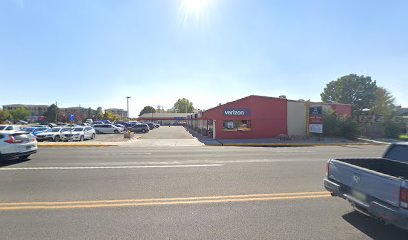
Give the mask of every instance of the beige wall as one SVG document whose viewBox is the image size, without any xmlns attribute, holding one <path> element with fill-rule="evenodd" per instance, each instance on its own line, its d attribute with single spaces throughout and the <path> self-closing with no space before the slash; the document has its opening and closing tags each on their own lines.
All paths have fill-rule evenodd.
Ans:
<svg viewBox="0 0 408 240">
<path fill-rule="evenodd" d="M 306 135 L 306 116 L 305 103 L 301 102 L 296 102 L 288 101 L 287 116 L 288 131 L 288 135 L 302 135 L 302 136 Z"/>
</svg>

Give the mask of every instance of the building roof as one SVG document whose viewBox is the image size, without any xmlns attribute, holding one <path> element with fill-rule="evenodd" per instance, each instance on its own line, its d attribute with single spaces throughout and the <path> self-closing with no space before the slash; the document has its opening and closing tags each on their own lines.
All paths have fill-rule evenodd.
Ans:
<svg viewBox="0 0 408 240">
<path fill-rule="evenodd" d="M 184 118 L 193 113 L 145 113 L 142 115 L 138 117 L 141 118 L 150 118 L 148 119 L 155 118 Z"/>
<path fill-rule="evenodd" d="M 10 104 L 8 105 L 3 105 L 3 107 L 47 107 L 50 105 L 43 105 L 27 104 Z"/>
</svg>

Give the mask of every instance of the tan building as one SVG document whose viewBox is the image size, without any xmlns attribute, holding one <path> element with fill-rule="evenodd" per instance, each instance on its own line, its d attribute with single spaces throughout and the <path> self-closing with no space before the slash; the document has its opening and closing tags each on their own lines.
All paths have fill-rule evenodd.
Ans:
<svg viewBox="0 0 408 240">
<path fill-rule="evenodd" d="M 31 118 L 35 118 L 42 115 L 46 112 L 47 112 L 48 105 L 37 105 L 19 104 L 13 104 L 9 105 L 3 105 L 3 110 L 15 110 L 18 108 L 24 108 L 28 110 L 31 114 Z"/>
<path fill-rule="evenodd" d="M 109 108 L 111 109 L 105 109 L 105 112 L 110 112 L 119 116 L 121 117 L 119 118 L 127 118 L 128 114 L 128 112 L 126 110 L 114 108 Z"/>
</svg>

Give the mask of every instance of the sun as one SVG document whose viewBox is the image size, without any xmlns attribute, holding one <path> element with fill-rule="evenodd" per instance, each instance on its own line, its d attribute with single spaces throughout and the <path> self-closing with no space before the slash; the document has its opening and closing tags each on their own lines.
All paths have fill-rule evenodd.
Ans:
<svg viewBox="0 0 408 240">
<path fill-rule="evenodd" d="M 207 9 L 209 5 L 211 0 L 182 0 L 181 4 L 181 8 L 184 13 L 185 17 L 188 18 L 193 16 L 194 17 L 198 20 L 203 13 Z"/>
</svg>

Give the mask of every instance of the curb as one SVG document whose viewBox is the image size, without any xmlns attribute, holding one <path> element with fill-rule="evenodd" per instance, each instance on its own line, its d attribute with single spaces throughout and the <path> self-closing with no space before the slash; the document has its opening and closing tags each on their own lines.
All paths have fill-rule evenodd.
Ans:
<svg viewBox="0 0 408 240">
<path fill-rule="evenodd" d="M 323 146 L 351 146 L 355 145 L 360 146 L 379 145 L 383 145 L 384 144 L 362 143 L 350 143 L 334 144 L 325 143 L 327 144 L 320 143 L 314 144 L 311 143 L 309 145 L 308 143 L 302 144 L 285 144 L 275 143 L 277 144 L 269 143 L 271 144 L 265 143 L 246 143 L 248 144 L 242 143 L 235 144 L 233 143 L 225 143 L 221 146 L 229 146 L 248 147 L 304 147 Z M 220 146 L 218 145 L 213 145 L 216 146 Z"/>
<path fill-rule="evenodd" d="M 120 146 L 117 144 L 66 144 L 62 145 L 50 144 L 42 144 L 37 146 L 40 148 L 43 147 L 105 147 L 116 146 Z"/>
</svg>

